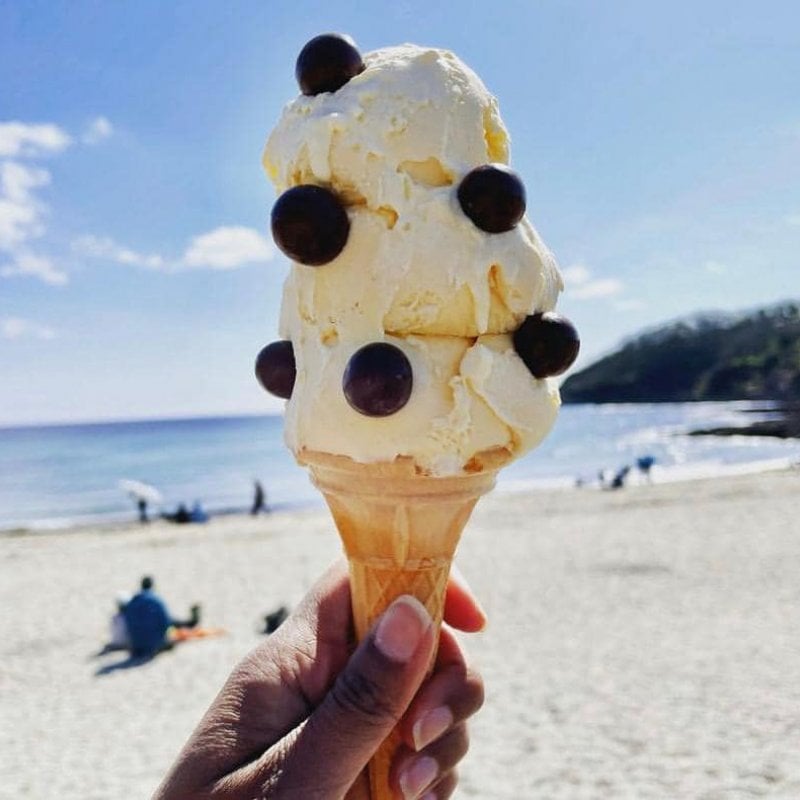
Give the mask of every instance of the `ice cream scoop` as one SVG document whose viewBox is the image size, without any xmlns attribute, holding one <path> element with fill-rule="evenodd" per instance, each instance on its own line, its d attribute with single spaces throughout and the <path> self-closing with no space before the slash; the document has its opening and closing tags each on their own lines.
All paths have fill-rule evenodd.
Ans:
<svg viewBox="0 0 800 800">
<path fill-rule="evenodd" d="M 568 364 L 551 362 L 563 352 L 550 346 L 548 368 L 532 371 L 514 349 L 514 332 L 553 309 L 562 284 L 554 259 L 524 213 L 526 199 L 523 181 L 507 167 L 509 140 L 495 100 L 477 76 L 450 52 L 407 44 L 360 55 L 350 40 L 328 35 L 311 40 L 297 61 L 298 80 L 337 88 L 301 94 L 286 106 L 265 147 L 264 164 L 279 193 L 271 218 L 275 241 L 294 262 L 284 290 L 280 334 L 293 344 L 298 374 L 286 415 L 286 440 L 293 451 L 333 452 L 367 464 L 408 456 L 424 474 L 446 475 L 462 473 L 482 449 L 503 448 L 514 458 L 539 443 L 553 424 L 559 404 L 557 386 L 547 378 Z M 342 380 L 350 360 L 365 346 L 391 341 L 411 363 L 413 388 L 407 402 L 377 420 L 347 400 Z M 325 73 L 326 53 L 333 63 Z"/>
</svg>

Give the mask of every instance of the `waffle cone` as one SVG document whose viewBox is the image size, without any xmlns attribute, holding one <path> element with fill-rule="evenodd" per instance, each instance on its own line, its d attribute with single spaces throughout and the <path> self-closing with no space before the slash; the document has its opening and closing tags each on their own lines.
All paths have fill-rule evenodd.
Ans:
<svg viewBox="0 0 800 800">
<path fill-rule="evenodd" d="M 309 468 L 314 483 L 324 495 L 340 534 L 349 563 L 353 612 L 357 637 L 360 641 L 387 607 L 400 595 L 410 594 L 424 604 L 432 618 L 438 635 L 444 611 L 445 590 L 452 561 L 463 529 L 478 498 L 493 488 L 497 471 L 508 458 L 508 451 L 488 451 L 470 462 L 471 472 L 455 476 L 437 477 L 419 474 L 411 460 L 399 459 L 390 463 L 362 464 L 345 457 L 306 451 L 298 455 L 298 460 Z M 400 740 L 396 731 L 384 743 L 369 764 L 371 800 L 391 800 L 394 796 L 389 786 L 389 769 Z"/>
</svg>

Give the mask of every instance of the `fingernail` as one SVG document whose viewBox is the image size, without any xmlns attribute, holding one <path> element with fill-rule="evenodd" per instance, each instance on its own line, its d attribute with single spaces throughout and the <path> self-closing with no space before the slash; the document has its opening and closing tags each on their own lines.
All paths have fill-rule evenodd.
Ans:
<svg viewBox="0 0 800 800">
<path fill-rule="evenodd" d="M 375 632 L 375 643 L 378 648 L 387 658 L 400 663 L 408 662 L 419 646 L 423 637 L 432 624 L 431 618 L 424 606 L 413 597 L 406 595 L 399 598 L 390 606 L 381 619 Z"/>
<path fill-rule="evenodd" d="M 420 800 L 437 800 L 437 796 L 435 792 L 431 791 L 432 792 L 427 792 L 425 795 L 420 798 Z"/>
<path fill-rule="evenodd" d="M 419 751 L 432 742 L 439 738 L 453 723 L 453 715 L 448 706 L 440 706 L 426 713 L 415 722 L 412 729 L 412 735 L 415 749 Z"/>
<path fill-rule="evenodd" d="M 415 760 L 401 772 L 399 781 L 404 800 L 418 800 L 422 792 L 434 781 L 438 774 L 438 763 L 432 758 L 426 756 Z"/>
</svg>

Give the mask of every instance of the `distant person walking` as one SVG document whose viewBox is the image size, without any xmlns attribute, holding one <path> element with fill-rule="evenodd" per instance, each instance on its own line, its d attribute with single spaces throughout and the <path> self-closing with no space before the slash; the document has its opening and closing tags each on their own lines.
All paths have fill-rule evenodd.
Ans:
<svg viewBox="0 0 800 800">
<path fill-rule="evenodd" d="M 251 511 L 251 515 L 255 516 L 262 512 L 267 512 L 268 510 L 266 503 L 266 495 L 260 480 L 254 480 L 254 496 Z"/>
<path fill-rule="evenodd" d="M 608 487 L 613 490 L 624 488 L 626 480 L 630 471 L 631 467 L 627 465 L 625 465 L 616 473 Z"/>
<path fill-rule="evenodd" d="M 118 480 L 118 487 L 127 493 L 134 503 L 138 512 L 139 522 L 143 524 L 149 522 L 148 508 L 161 503 L 163 499 L 161 494 L 154 486 L 145 483 L 139 480 L 127 479 Z"/>
<path fill-rule="evenodd" d="M 652 482 L 651 470 L 656 461 L 655 457 L 648 455 L 637 458 L 637 468 L 648 482 Z"/>
</svg>

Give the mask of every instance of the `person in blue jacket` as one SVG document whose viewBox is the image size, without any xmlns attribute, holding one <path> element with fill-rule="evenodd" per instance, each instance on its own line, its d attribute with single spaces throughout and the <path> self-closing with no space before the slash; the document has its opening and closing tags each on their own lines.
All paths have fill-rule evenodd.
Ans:
<svg viewBox="0 0 800 800">
<path fill-rule="evenodd" d="M 163 600 L 155 593 L 153 577 L 145 576 L 141 579 L 140 590 L 120 609 L 128 632 L 129 648 L 133 657 L 151 657 L 163 650 L 171 648 L 173 643 L 168 636 L 169 628 L 194 628 L 199 624 L 201 617 L 201 607 L 198 603 L 191 606 L 189 616 L 186 620 L 177 619 L 172 616 Z"/>
<path fill-rule="evenodd" d="M 170 646 L 167 636 L 168 630 L 172 623 L 171 617 L 164 602 L 153 590 L 153 580 L 149 575 L 141 579 L 141 590 L 124 606 L 123 613 L 129 634 L 131 654 L 135 657 L 151 657 Z"/>
</svg>

